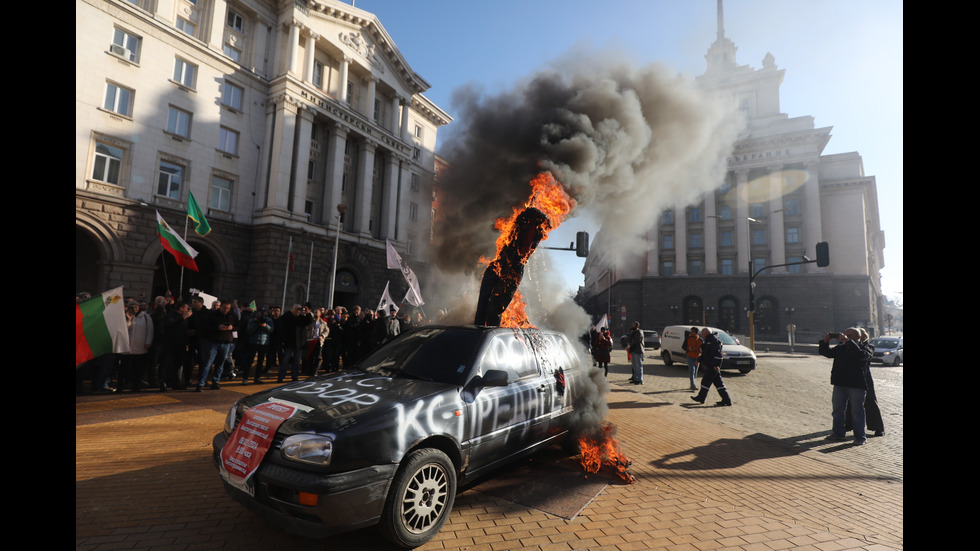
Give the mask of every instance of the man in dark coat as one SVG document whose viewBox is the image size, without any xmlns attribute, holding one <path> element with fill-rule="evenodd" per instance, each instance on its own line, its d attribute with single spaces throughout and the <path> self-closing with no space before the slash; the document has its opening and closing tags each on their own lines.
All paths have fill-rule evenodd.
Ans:
<svg viewBox="0 0 980 551">
<path fill-rule="evenodd" d="M 715 335 L 706 328 L 702 328 L 701 333 L 702 344 L 699 365 L 704 368 L 705 373 L 702 379 L 699 394 L 691 399 L 703 404 L 713 383 L 722 400 L 717 402 L 715 406 L 731 406 L 732 402 L 729 394 L 724 384 L 721 372 L 721 367 L 723 359 L 722 344 Z"/>
<path fill-rule="evenodd" d="M 864 371 L 869 359 L 870 354 L 866 348 L 861 346 L 860 332 L 852 327 L 841 333 L 829 333 L 819 343 L 818 349 L 821 355 L 834 359 L 831 373 L 833 416 L 832 432 L 826 439 L 838 441 L 846 439 L 845 424 L 845 413 L 848 403 L 852 403 L 852 425 L 854 432 L 854 445 L 863 445 L 866 441 L 864 403 L 867 389 Z M 829 342 L 832 337 L 840 341 L 837 346 L 830 348 Z"/>
<path fill-rule="evenodd" d="M 300 360 L 305 352 L 307 327 L 313 324 L 313 318 L 309 308 L 295 303 L 290 311 L 281 316 L 279 323 L 282 328 L 283 348 L 283 355 L 278 374 L 277 382 L 282 383 L 288 368 L 293 381 L 298 381 L 300 370 Z"/>
</svg>

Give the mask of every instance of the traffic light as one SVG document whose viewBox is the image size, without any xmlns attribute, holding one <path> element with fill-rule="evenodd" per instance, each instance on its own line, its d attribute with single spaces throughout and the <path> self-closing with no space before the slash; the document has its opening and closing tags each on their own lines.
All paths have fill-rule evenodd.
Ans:
<svg viewBox="0 0 980 551">
<path fill-rule="evenodd" d="M 589 251 L 589 236 L 588 232 L 583 231 L 579 231 L 576 235 L 576 257 L 588 257 Z"/>
<path fill-rule="evenodd" d="M 816 262 L 818 267 L 827 267 L 829 264 L 829 244 L 826 242 L 820 242 L 816 244 Z"/>
</svg>

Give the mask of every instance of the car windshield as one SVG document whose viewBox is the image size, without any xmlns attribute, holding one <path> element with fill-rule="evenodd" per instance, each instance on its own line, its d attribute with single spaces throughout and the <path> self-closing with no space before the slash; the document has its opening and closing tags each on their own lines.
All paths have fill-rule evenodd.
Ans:
<svg viewBox="0 0 980 551">
<path fill-rule="evenodd" d="M 719 340 L 723 345 L 735 345 L 739 344 L 734 340 L 734 338 L 727 333 L 722 331 L 715 334 Z"/>
<path fill-rule="evenodd" d="M 367 372 L 395 377 L 404 376 L 422 380 L 440 382 L 460 386 L 464 383 L 470 369 L 473 365 L 482 340 L 482 334 L 476 331 L 460 331 L 443 328 L 425 328 L 409 332 L 376 350 L 359 362 L 358 368 Z"/>
<path fill-rule="evenodd" d="M 871 341 L 871 345 L 878 349 L 890 349 L 897 348 L 898 344 L 898 339 L 875 339 Z"/>
</svg>

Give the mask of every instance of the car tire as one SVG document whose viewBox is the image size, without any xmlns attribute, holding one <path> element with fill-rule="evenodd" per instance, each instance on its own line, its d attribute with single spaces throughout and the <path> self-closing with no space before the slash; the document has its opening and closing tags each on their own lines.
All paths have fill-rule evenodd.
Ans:
<svg viewBox="0 0 980 551">
<path fill-rule="evenodd" d="M 742 374 L 747 374 L 751 372 L 753 370 L 751 369 L 739 369 L 739 372 Z"/>
<path fill-rule="evenodd" d="M 666 366 L 670 366 L 673 364 L 673 360 L 669 351 L 665 350 L 664 350 L 661 355 L 663 361 Z"/>
<path fill-rule="evenodd" d="M 380 521 L 381 532 L 389 541 L 403 548 L 414 548 L 424 544 L 438 533 L 452 510 L 456 493 L 457 481 L 455 468 L 447 456 L 440 450 L 428 448 L 413 451 L 407 456 L 393 479 Z"/>
</svg>

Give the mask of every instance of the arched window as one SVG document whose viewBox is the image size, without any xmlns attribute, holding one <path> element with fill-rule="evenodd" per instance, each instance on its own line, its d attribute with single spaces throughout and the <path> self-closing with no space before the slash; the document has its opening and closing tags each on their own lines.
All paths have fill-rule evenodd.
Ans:
<svg viewBox="0 0 980 551">
<path fill-rule="evenodd" d="M 736 298 L 732 296 L 721 297 L 719 304 L 719 315 L 718 328 L 731 332 L 735 332 L 739 330 L 739 322 L 740 316 L 738 315 L 739 311 L 738 302 Z"/>
<path fill-rule="evenodd" d="M 778 301 L 772 297 L 763 297 L 757 301 L 755 315 L 755 323 L 756 331 L 762 333 L 776 333 L 779 324 L 778 315 Z"/>
<path fill-rule="evenodd" d="M 683 324 L 699 325 L 703 324 L 704 317 L 703 302 L 701 298 L 696 296 L 688 296 L 683 301 L 682 310 Z"/>
</svg>

